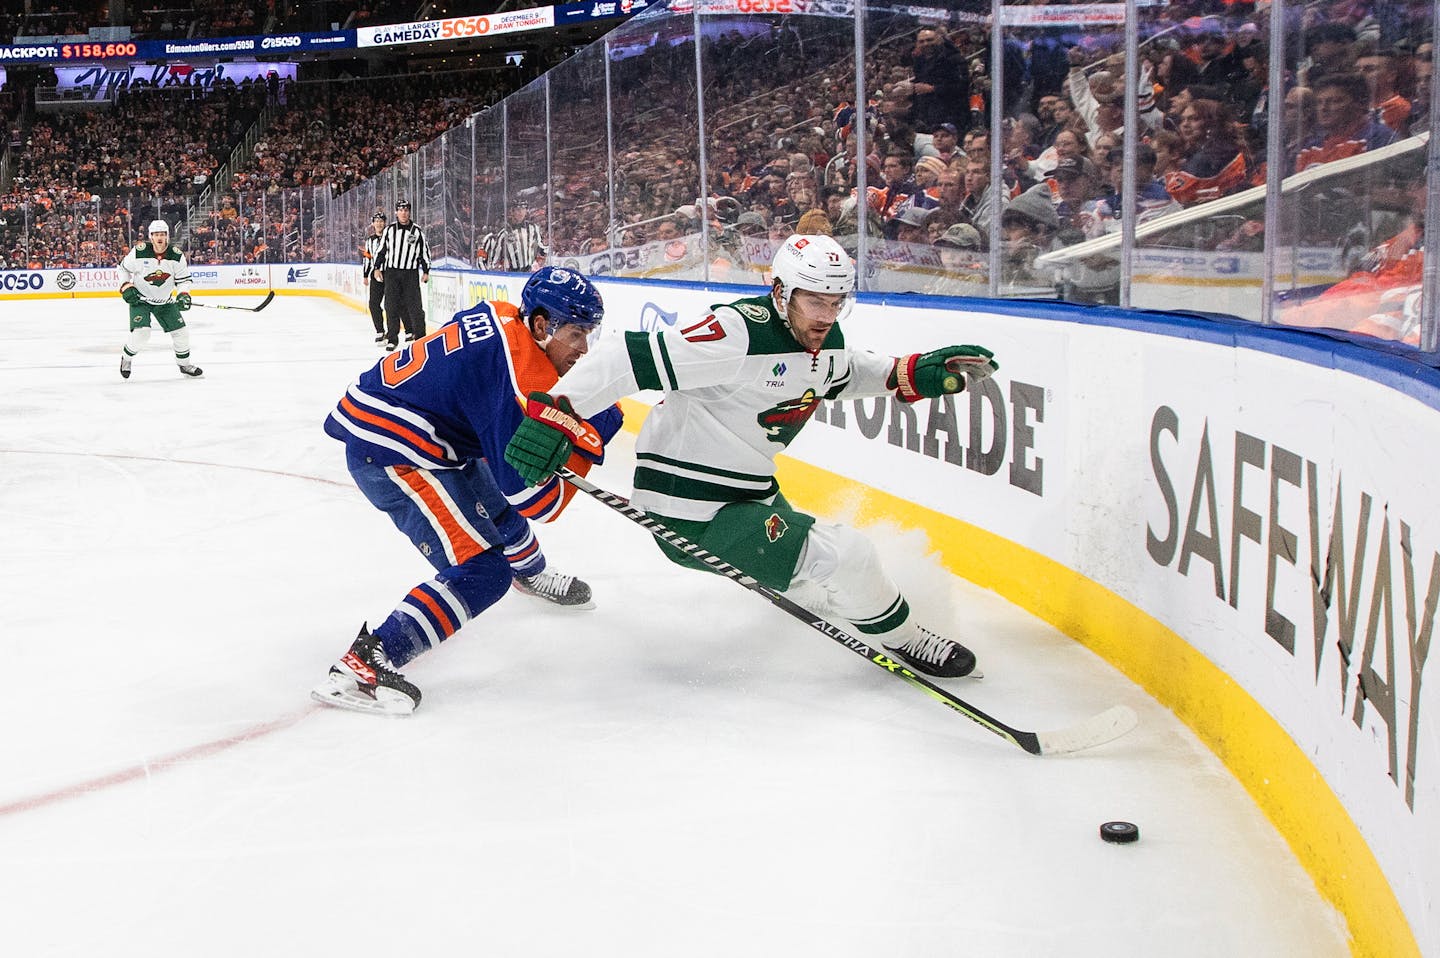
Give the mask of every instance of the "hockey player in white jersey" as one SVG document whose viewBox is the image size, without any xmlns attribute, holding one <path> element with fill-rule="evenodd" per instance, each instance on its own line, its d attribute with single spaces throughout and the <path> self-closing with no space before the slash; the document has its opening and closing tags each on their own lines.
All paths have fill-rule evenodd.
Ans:
<svg viewBox="0 0 1440 958">
<path fill-rule="evenodd" d="M 840 617 L 917 670 L 938 677 L 964 677 L 976 669 L 970 650 L 913 622 L 906 599 L 881 566 L 875 546 L 848 526 L 820 521 L 789 506 L 775 481 L 775 462 L 823 400 L 894 394 L 905 403 L 955 393 L 999 369 L 988 349 L 963 344 L 897 358 L 847 348 L 839 323 L 853 307 L 855 272 L 850 256 L 829 236 L 794 235 L 775 254 L 770 294 L 715 306 L 704 318 L 663 332 L 629 332 L 600 344 L 587 361 L 564 375 L 549 394 L 531 393 L 526 417 L 508 444 L 505 458 L 531 484 L 543 481 L 568 458 L 573 442 L 585 435 L 583 420 L 639 389 L 662 389 L 665 400 L 651 411 L 638 438 L 633 504 L 713 554 L 816 611 Z M 701 569 L 705 566 L 662 542 L 660 547 L 673 562 Z"/>
<path fill-rule="evenodd" d="M 120 288 L 120 294 L 129 307 L 129 337 L 122 350 L 119 373 L 127 380 L 131 374 L 133 360 L 150 339 L 152 318 L 170 335 L 177 365 L 184 376 L 195 378 L 203 375 L 202 370 L 191 362 L 189 332 L 181 314 L 192 306 L 189 288 L 192 282 L 186 257 L 178 248 L 170 245 L 169 227 L 164 220 L 154 220 L 149 227 L 149 240 L 135 245 L 121 261 L 120 270 L 125 278 Z"/>
</svg>

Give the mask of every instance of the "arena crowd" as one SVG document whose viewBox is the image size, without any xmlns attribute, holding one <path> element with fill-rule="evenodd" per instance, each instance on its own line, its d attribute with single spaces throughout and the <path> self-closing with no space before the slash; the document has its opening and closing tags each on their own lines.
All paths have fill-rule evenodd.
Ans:
<svg viewBox="0 0 1440 958">
<path fill-rule="evenodd" d="M 1119 230 L 1124 149 L 1133 140 L 1139 221 L 1207 203 L 1265 184 L 1271 97 L 1279 100 L 1282 176 L 1291 176 L 1394 144 L 1428 129 L 1433 40 L 1429 6 L 1342 0 L 1288 8 L 1281 91 L 1269 90 L 1270 12 L 1265 5 L 1186 0 L 1145 8 L 1140 60 L 1127 72 L 1121 24 L 1006 27 L 1003 90 L 992 89 L 988 6 L 929 22 L 906 10 L 868 12 L 864 103 L 855 103 L 854 35 L 846 17 L 722 18 L 702 42 L 703 94 L 695 95 L 695 38 L 658 32 L 639 41 L 616 30 L 610 102 L 597 101 L 591 50 L 551 72 L 552 147 L 485 149 L 479 141 L 499 136 L 498 111 L 478 115 L 476 134 L 455 128 L 517 88 L 524 75 L 487 71 L 287 85 L 284 90 L 146 91 L 125 97 L 109 112 L 52 118 L 25 111 L 23 90 L 0 100 L 23 145 L 0 210 L 0 253 L 7 262 L 76 265 L 113 260 L 152 211 L 180 210 L 194 259 L 260 261 L 305 255 L 347 255 L 374 206 L 395 197 L 376 195 L 351 223 L 322 224 L 329 198 L 341 196 L 451 130 L 474 155 L 474 174 L 446 173 L 444 217 L 439 253 L 459 262 L 519 271 L 535 265 L 497 260 L 505 231 L 534 230 L 551 262 L 652 247 L 654 264 L 701 267 L 712 278 L 758 279 L 773 249 L 794 231 L 834 233 L 853 253 L 862 234 L 877 263 L 913 267 L 917 291 L 961 295 L 987 281 L 997 202 L 1000 279 L 1006 290 L 1054 290 L 1055 276 L 1038 262 L 1047 253 Z M 308 4 L 198 4 L 194 13 L 212 30 L 301 22 Z M 1248 212 L 1204 236 L 1204 249 L 1243 252 L 1259 250 L 1266 224 Z M 264 124 L 253 150 L 201 207 L 195 201 L 259 116 Z M 317 5 L 314 14 L 349 23 L 405 14 L 375 2 Z M 1418 259 L 1413 221 L 1379 256 Z M 1114 274 L 1100 270 L 1095 288 L 1069 294 L 1104 301 L 1115 294 Z M 1126 72 L 1136 79 L 1137 122 L 1126 128 Z M 1339 244 L 1356 225 L 1339 221 L 1319 242 Z M 1000 111 L 1002 143 L 990 144 L 994 110 Z M 705 135 L 702 185 L 700 106 L 704 102 Z M 701 249 L 702 222 L 712 242 Z"/>
</svg>

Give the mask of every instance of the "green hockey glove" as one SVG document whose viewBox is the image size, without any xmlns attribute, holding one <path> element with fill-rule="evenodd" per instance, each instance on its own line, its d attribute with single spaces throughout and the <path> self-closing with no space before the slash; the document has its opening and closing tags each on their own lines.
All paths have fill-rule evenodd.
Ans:
<svg viewBox="0 0 1440 958">
<path fill-rule="evenodd" d="M 914 402 L 923 398 L 933 398 L 962 391 L 968 384 L 986 379 L 999 369 L 991 351 L 975 345 L 956 345 L 941 348 L 927 353 L 898 358 L 887 383 L 903 402 Z"/>
<path fill-rule="evenodd" d="M 132 285 L 126 287 L 121 291 L 121 295 L 125 302 L 131 306 L 140 305 L 142 301 L 142 297 L 137 288 Z"/>
<path fill-rule="evenodd" d="M 180 292 L 177 297 L 176 303 L 181 311 L 186 311 L 190 309 L 192 305 L 192 296 L 187 292 Z"/>
<path fill-rule="evenodd" d="M 507 445 L 504 458 L 529 485 L 538 485 L 547 479 L 568 460 L 576 446 L 597 456 L 603 449 L 603 440 L 591 425 L 576 414 L 569 400 L 565 396 L 554 397 L 539 391 L 530 393 L 525 416 Z"/>
</svg>

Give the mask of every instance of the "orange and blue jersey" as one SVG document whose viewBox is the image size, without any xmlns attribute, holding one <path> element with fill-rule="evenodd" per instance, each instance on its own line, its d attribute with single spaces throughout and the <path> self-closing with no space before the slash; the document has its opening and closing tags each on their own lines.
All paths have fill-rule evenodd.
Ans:
<svg viewBox="0 0 1440 958">
<path fill-rule="evenodd" d="M 554 368 L 522 322 L 506 322 L 517 315 L 513 305 L 483 301 L 459 313 L 430 335 L 386 356 L 351 385 L 325 423 L 325 433 L 345 443 L 349 452 L 383 466 L 415 466 L 425 469 L 458 469 L 484 459 L 506 498 L 528 517 L 542 522 L 555 518 L 569 499 L 558 478 L 532 490 L 504 459 L 503 451 L 524 417 L 524 398 L 533 390 L 548 390 L 559 379 Z M 618 431 L 622 418 L 619 407 L 612 407 L 592 418 L 591 423 L 606 442 Z M 588 469 L 592 460 L 577 452 L 569 465 L 578 472 Z"/>
</svg>

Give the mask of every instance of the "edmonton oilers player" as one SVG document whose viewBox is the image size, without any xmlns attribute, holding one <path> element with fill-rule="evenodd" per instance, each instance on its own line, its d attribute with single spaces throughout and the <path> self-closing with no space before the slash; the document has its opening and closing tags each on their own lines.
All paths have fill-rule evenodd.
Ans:
<svg viewBox="0 0 1440 958">
<path fill-rule="evenodd" d="M 589 586 L 573 577 L 545 571 L 545 559 L 525 517 L 548 521 L 558 515 L 574 491 L 554 481 L 532 489 L 502 458 L 506 444 L 525 415 L 522 403 L 529 392 L 548 389 L 588 351 L 589 337 L 599 329 L 604 315 L 600 293 L 583 275 L 548 266 L 532 275 L 521 292 L 521 313 L 508 303 L 481 301 L 432 333 L 385 357 L 353 383 L 324 424 L 327 434 L 345 443 L 348 470 L 367 499 L 391 519 L 438 571 L 435 577 L 414 587 L 373 634 L 365 627 L 313 696 L 324 703 L 365 711 L 407 714 L 419 704 L 420 692 L 397 669 L 450 636 L 513 587 L 561 605 L 592 609 Z M 621 426 L 621 411 L 613 404 L 594 415 L 568 466 L 582 474 L 603 457 L 603 446 Z"/>
</svg>

